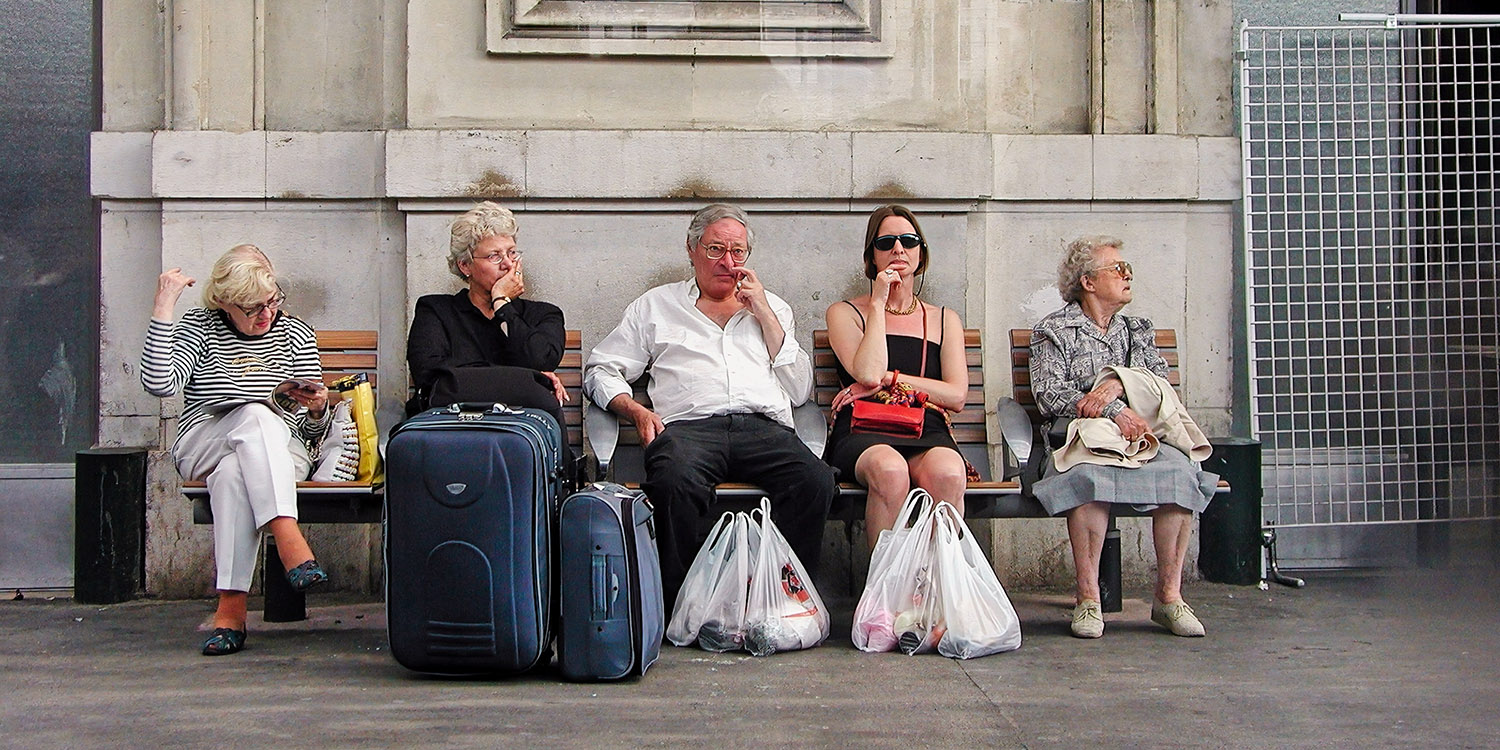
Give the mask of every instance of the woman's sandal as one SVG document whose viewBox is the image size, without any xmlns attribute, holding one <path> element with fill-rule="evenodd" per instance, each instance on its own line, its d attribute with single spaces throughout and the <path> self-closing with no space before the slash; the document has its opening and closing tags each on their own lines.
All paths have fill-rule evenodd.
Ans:
<svg viewBox="0 0 1500 750">
<path fill-rule="evenodd" d="M 311 559 L 286 572 L 287 578 L 293 590 L 303 592 L 316 585 L 329 581 L 329 576 L 315 559 Z"/>
<path fill-rule="evenodd" d="M 237 630 L 230 628 L 221 627 L 215 629 L 203 645 L 202 650 L 203 655 L 212 656 L 233 654 L 242 650 L 247 634 L 245 630 Z"/>
</svg>

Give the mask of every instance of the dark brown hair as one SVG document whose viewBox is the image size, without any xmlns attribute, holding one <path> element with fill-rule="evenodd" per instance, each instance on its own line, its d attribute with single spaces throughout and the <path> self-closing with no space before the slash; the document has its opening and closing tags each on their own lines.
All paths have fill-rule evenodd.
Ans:
<svg viewBox="0 0 1500 750">
<path fill-rule="evenodd" d="M 880 224 L 885 218 L 895 215 L 906 219 L 911 223 L 916 234 L 922 238 L 920 248 L 920 259 L 916 269 L 917 274 L 924 274 L 928 261 L 928 248 L 925 237 L 914 214 L 904 206 L 893 204 L 876 208 L 869 217 L 864 243 L 865 276 L 872 281 L 876 276 L 873 243 L 877 235 Z"/>
</svg>

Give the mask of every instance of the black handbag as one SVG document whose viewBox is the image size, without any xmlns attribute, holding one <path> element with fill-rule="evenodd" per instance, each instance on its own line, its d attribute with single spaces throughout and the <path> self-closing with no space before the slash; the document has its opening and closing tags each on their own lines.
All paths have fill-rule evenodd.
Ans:
<svg viewBox="0 0 1500 750">
<path fill-rule="evenodd" d="M 467 402 L 500 403 L 515 407 L 527 407 L 555 411 L 559 406 L 550 380 L 538 371 L 523 367 L 493 365 L 467 367 L 439 368 L 428 391 L 425 409 Z"/>
</svg>

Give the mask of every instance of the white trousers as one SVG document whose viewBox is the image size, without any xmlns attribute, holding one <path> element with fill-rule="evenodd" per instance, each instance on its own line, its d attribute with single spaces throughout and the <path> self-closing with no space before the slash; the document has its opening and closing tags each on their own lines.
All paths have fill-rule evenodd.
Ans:
<svg viewBox="0 0 1500 750">
<path fill-rule="evenodd" d="M 206 481 L 214 519 L 213 529 L 218 590 L 249 591 L 258 555 L 261 528 L 278 516 L 297 517 L 296 482 L 309 474 L 312 462 L 301 440 L 293 437 L 287 424 L 267 405 L 252 402 L 197 425 L 179 441 L 174 451 L 175 464 L 183 479 Z"/>
</svg>

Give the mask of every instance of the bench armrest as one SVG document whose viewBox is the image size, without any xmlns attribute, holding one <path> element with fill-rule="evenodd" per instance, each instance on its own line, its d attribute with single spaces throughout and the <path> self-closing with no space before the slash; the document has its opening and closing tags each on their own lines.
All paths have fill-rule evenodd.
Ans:
<svg viewBox="0 0 1500 750">
<path fill-rule="evenodd" d="M 795 431 L 799 438 L 815 456 L 822 458 L 828 435 L 828 424 L 822 409 L 814 399 L 810 399 L 793 409 L 793 419 Z"/>
<path fill-rule="evenodd" d="M 1035 431 L 1027 412 L 1017 401 L 1009 397 L 1001 397 L 997 405 L 997 414 L 1002 435 L 1004 441 L 1021 466 L 1026 466 L 1032 451 Z"/>
<path fill-rule="evenodd" d="M 610 465 L 619 440 L 620 428 L 617 415 L 602 407 L 589 402 L 585 405 L 585 432 L 589 446 L 597 461 L 599 477 L 609 476 Z"/>
</svg>

